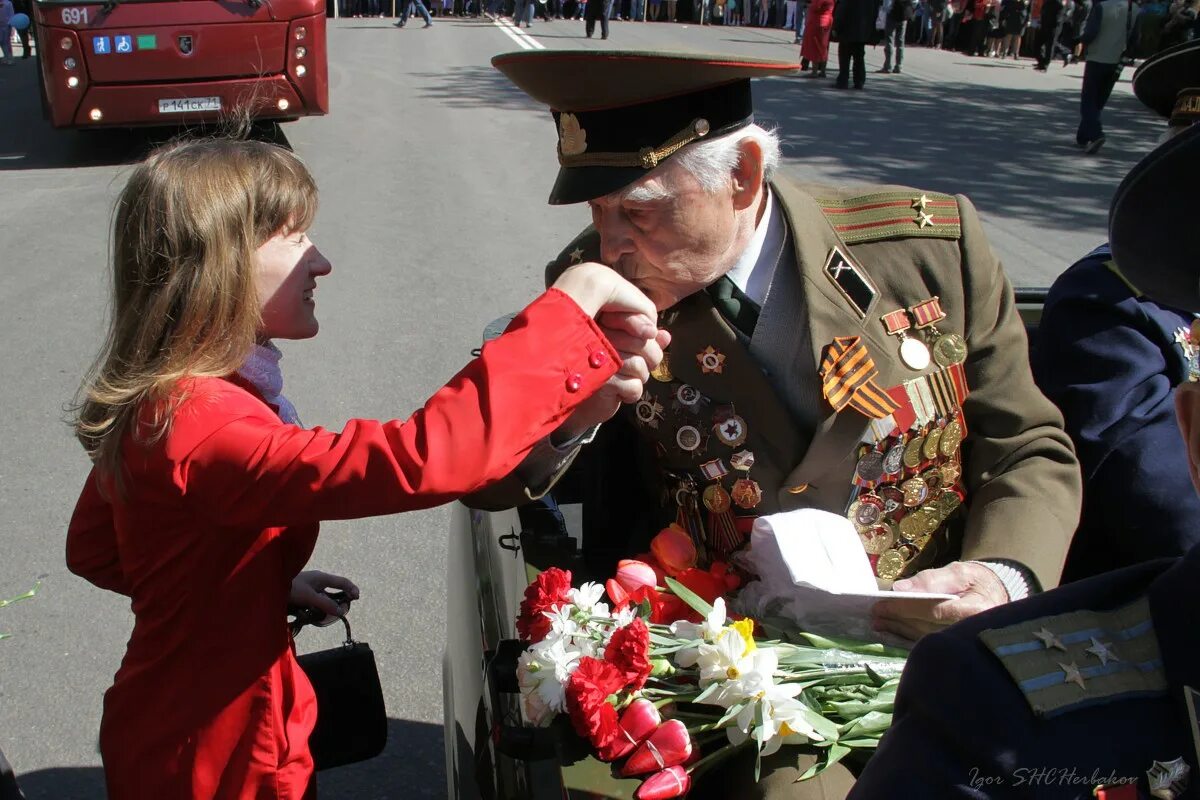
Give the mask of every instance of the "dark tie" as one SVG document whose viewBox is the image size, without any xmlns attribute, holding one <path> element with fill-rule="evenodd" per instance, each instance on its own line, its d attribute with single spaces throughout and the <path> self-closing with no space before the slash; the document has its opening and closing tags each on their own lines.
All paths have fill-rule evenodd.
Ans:
<svg viewBox="0 0 1200 800">
<path fill-rule="evenodd" d="M 760 312 L 760 306 L 752 300 L 734 284 L 726 274 L 706 289 L 716 309 L 731 326 L 748 338 L 753 335 Z"/>
</svg>

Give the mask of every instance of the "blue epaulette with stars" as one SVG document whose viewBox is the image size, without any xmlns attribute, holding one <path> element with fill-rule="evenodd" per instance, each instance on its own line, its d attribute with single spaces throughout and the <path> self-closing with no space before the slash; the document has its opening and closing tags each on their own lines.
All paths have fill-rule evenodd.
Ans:
<svg viewBox="0 0 1200 800">
<path fill-rule="evenodd" d="M 1078 611 L 1036 619 L 1008 627 L 983 631 L 978 636 L 998 658 L 1021 690 L 1034 713 L 1042 717 L 1051 717 L 1089 706 L 1137 696 L 1165 695 L 1168 687 L 1147 600 L 1143 599 L 1113 611 Z"/>
</svg>

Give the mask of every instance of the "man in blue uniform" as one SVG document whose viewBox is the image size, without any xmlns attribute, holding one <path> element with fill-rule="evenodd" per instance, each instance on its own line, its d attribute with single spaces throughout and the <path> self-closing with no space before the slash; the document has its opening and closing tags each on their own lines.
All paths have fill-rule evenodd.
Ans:
<svg viewBox="0 0 1200 800">
<path fill-rule="evenodd" d="M 1063 411 L 1065 426 L 1075 445 L 1085 484 L 1081 520 L 1064 568 L 1063 583 L 1159 557 L 1180 556 L 1200 540 L 1200 499 L 1192 490 L 1186 471 L 1187 455 L 1174 417 L 1175 386 L 1198 379 L 1197 349 L 1200 344 L 1192 335 L 1193 313 L 1172 306 L 1178 301 L 1168 297 L 1160 303 L 1143 295 L 1114 262 L 1105 244 L 1068 269 L 1054 284 L 1047 299 L 1031 364 L 1038 387 Z M 1190 124 L 1198 113 L 1174 109 L 1179 92 L 1200 84 L 1200 40 L 1162 52 L 1145 62 L 1134 77 L 1135 92 L 1144 103 L 1176 126 Z"/>
<path fill-rule="evenodd" d="M 1183 797 L 1200 758 L 1197 713 L 1200 709 L 1200 639 L 1195 622 L 1200 571 L 1200 546 L 1180 559 L 1148 562 L 1080 582 L 976 616 L 941 632 L 924 637 L 913 651 L 900 686 L 894 722 L 849 797 L 958 798 L 1040 797 L 1121 799 Z M 1192 126 L 1158 148 L 1130 172 L 1117 191 L 1109 223 L 1113 253 L 1125 279 L 1150 298 L 1165 300 L 1189 312 L 1200 312 L 1200 240 L 1190 235 L 1194 221 L 1193 188 L 1200 180 L 1200 126 Z M 1194 491 L 1200 488 L 1200 385 L 1185 382 L 1177 388 L 1175 403 Z M 1191 88 L 1181 91 L 1176 104 L 1182 112 L 1196 105 Z"/>
</svg>

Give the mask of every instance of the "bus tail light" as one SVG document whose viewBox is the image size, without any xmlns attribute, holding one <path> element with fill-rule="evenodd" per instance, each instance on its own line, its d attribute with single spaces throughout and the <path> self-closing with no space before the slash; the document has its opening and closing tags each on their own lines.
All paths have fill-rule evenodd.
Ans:
<svg viewBox="0 0 1200 800">
<path fill-rule="evenodd" d="M 303 59 L 307 54 L 306 48 L 302 46 L 298 46 L 295 50 L 295 56 L 299 59 Z"/>
<path fill-rule="evenodd" d="M 69 57 L 64 60 L 64 67 L 68 70 L 74 70 L 77 65 L 76 59 Z"/>
<path fill-rule="evenodd" d="M 67 84 L 69 88 L 74 89 L 78 87 L 79 83 L 79 78 L 75 76 L 70 76 L 67 80 Z"/>
<path fill-rule="evenodd" d="M 60 41 L 60 45 L 61 49 L 66 50 L 70 50 L 73 45 L 72 39 L 69 37 L 63 37 Z"/>
<path fill-rule="evenodd" d="M 286 111 L 290 105 L 289 101 L 285 98 L 282 98 L 277 101 L 277 106 L 280 111 Z"/>
<path fill-rule="evenodd" d="M 304 26 L 300 26 L 295 29 L 294 35 L 297 41 L 303 40 L 306 38 L 307 32 L 306 28 Z"/>
<path fill-rule="evenodd" d="M 98 122 L 102 120 L 103 116 L 101 109 L 97 108 L 92 108 L 89 114 L 89 118 L 93 121 Z"/>
<path fill-rule="evenodd" d="M 303 65 L 297 65 L 295 68 L 295 73 L 297 77 L 304 77 L 307 71 L 306 67 Z"/>
</svg>

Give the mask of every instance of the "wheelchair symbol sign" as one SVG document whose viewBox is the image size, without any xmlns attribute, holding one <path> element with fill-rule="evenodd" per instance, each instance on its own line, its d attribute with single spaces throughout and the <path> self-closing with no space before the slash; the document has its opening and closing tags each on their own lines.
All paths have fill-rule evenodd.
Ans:
<svg viewBox="0 0 1200 800">
<path fill-rule="evenodd" d="M 133 37 L 130 35 L 118 35 L 114 37 L 115 43 L 115 53 L 133 53 Z"/>
</svg>

